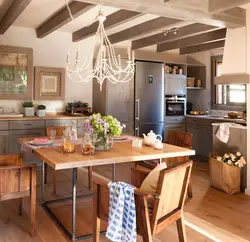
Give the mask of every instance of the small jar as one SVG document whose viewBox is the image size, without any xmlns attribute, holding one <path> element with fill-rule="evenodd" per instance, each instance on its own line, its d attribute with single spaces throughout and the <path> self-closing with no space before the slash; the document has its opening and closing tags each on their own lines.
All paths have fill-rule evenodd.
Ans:
<svg viewBox="0 0 250 242">
<path fill-rule="evenodd" d="M 71 153 L 75 152 L 75 137 L 73 133 L 72 132 L 71 128 L 67 128 L 66 130 L 65 128 L 64 135 L 62 143 L 62 151 L 65 153 Z"/>
<path fill-rule="evenodd" d="M 91 133 L 85 133 L 81 147 L 81 153 L 84 155 L 92 155 L 94 154 L 94 150 L 95 150 L 92 138 L 90 134 Z"/>
</svg>

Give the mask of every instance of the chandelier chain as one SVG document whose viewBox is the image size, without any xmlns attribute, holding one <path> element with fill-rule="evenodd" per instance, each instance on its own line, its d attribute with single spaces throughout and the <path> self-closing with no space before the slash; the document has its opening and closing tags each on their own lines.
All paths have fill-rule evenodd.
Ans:
<svg viewBox="0 0 250 242">
<path fill-rule="evenodd" d="M 69 15 L 72 21 L 73 19 L 74 21 L 74 18 L 71 11 L 69 4 L 69 0 L 65 0 L 66 6 L 69 13 Z"/>
</svg>

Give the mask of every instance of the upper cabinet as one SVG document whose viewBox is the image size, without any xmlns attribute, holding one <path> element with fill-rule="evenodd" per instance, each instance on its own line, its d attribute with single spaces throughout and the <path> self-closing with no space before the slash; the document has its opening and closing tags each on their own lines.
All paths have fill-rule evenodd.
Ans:
<svg viewBox="0 0 250 242">
<path fill-rule="evenodd" d="M 33 79 L 33 50 L 30 48 L 17 47 L 7 46 L 0 46 L 0 99 L 10 99 L 17 100 L 32 99 Z"/>
</svg>

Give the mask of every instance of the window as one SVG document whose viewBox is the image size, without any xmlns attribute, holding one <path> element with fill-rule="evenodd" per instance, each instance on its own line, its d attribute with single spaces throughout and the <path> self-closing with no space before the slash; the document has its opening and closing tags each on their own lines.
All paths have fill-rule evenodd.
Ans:
<svg viewBox="0 0 250 242">
<path fill-rule="evenodd" d="M 217 109 L 225 109 L 242 110 L 246 105 L 246 85 L 237 84 L 223 85 L 215 85 L 214 82 L 214 77 L 219 76 L 221 75 L 222 57 L 223 56 L 213 56 L 211 59 L 212 79 L 212 88 L 211 92 L 212 96 L 212 108 Z"/>
</svg>

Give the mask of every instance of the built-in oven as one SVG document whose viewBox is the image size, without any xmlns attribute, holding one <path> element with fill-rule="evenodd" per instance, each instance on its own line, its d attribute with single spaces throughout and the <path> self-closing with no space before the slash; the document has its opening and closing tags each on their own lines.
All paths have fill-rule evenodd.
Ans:
<svg viewBox="0 0 250 242">
<path fill-rule="evenodd" d="M 186 96 L 184 95 L 165 95 L 165 116 L 182 116 L 186 115 Z"/>
</svg>

